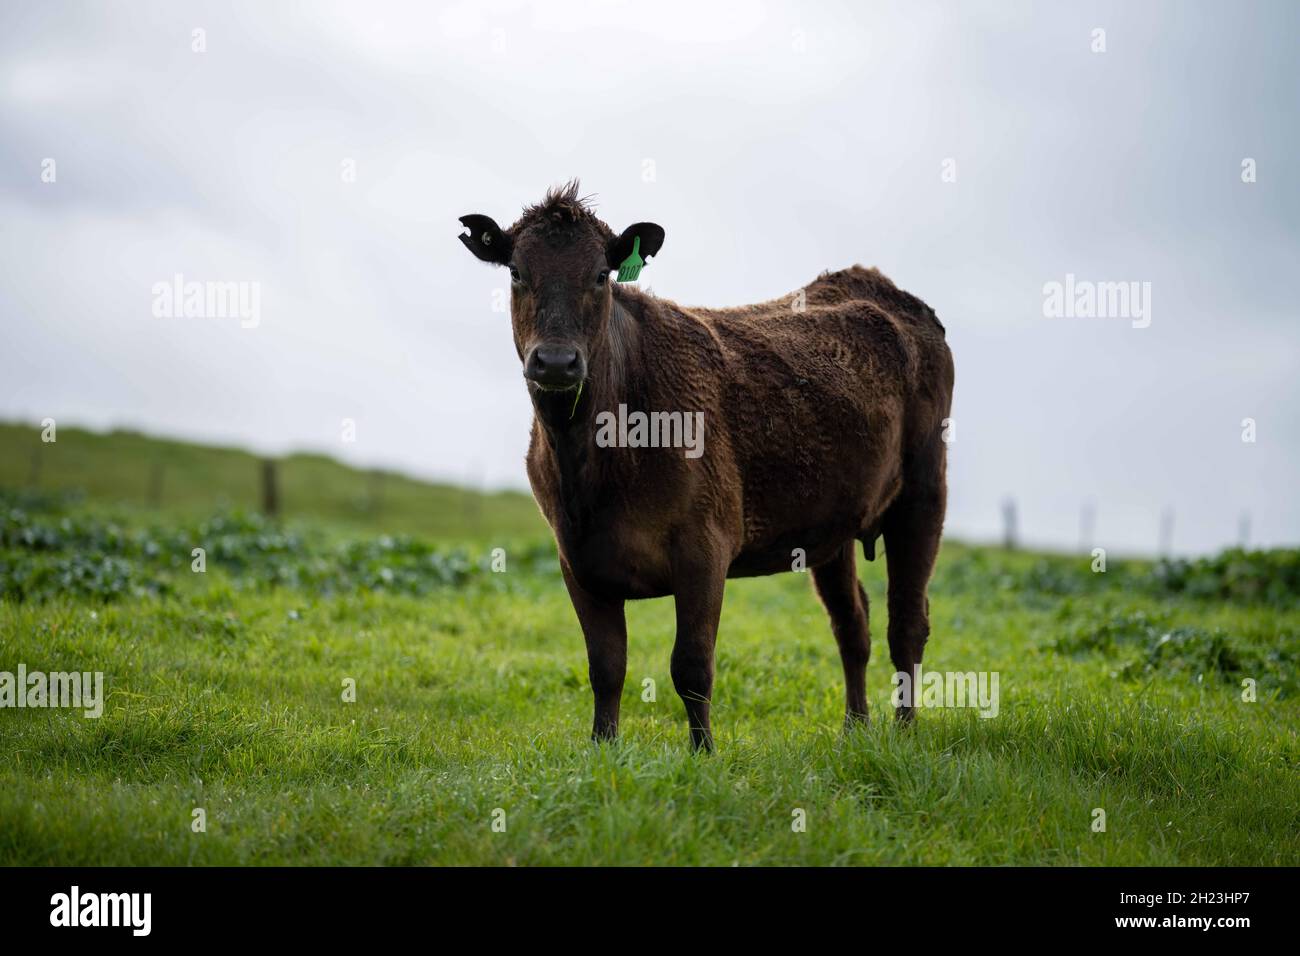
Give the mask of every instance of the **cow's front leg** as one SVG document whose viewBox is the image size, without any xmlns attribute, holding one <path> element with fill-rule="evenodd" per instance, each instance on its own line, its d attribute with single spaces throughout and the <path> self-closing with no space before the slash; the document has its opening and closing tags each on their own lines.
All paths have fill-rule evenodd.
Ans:
<svg viewBox="0 0 1300 956">
<path fill-rule="evenodd" d="M 689 723 L 691 742 L 694 749 L 713 750 L 710 714 L 714 675 L 714 653 L 725 585 L 727 563 L 720 554 L 694 554 L 676 562 L 674 568 L 674 585 L 677 631 L 671 662 L 671 673 L 675 688 L 684 703 Z"/>
<path fill-rule="evenodd" d="M 561 561 L 563 576 L 582 629 L 588 654 L 589 676 L 594 696 L 593 740 L 612 740 L 617 736 L 621 695 L 626 674 L 627 641 L 624 601 L 601 599 L 585 591 L 576 581 L 566 563 Z"/>
</svg>

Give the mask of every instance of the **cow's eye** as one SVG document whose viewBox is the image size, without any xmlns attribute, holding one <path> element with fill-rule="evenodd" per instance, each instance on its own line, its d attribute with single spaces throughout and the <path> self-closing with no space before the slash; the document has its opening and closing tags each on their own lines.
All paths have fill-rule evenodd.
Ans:
<svg viewBox="0 0 1300 956">
<path fill-rule="evenodd" d="M 598 275 L 596 281 L 597 286 L 604 286 L 607 282 L 610 270 L 602 270 Z"/>
<path fill-rule="evenodd" d="M 509 271 L 512 282 L 516 282 L 516 283 L 521 281 L 520 275 L 517 269 L 512 265 L 509 267 Z"/>
</svg>

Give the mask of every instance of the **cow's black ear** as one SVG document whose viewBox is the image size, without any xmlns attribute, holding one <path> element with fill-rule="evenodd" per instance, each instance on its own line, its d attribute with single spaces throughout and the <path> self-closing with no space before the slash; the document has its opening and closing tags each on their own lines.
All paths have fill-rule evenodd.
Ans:
<svg viewBox="0 0 1300 956">
<path fill-rule="evenodd" d="M 500 265 L 506 265 L 510 260 L 512 249 L 511 237 L 499 228 L 493 219 L 484 215 L 473 214 L 460 217 L 459 221 L 469 230 L 459 236 L 463 244 L 480 260 Z"/>
<path fill-rule="evenodd" d="M 611 268 L 620 268 L 636 251 L 642 261 L 657 254 L 664 242 L 665 230 L 655 223 L 643 222 L 630 226 L 610 244 L 608 251 L 608 263 Z"/>
</svg>

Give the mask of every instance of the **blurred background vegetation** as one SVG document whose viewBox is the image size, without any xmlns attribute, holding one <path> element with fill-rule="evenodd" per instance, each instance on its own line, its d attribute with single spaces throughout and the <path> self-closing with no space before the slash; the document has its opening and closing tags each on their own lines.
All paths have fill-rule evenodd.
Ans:
<svg viewBox="0 0 1300 956">
<path fill-rule="evenodd" d="M 98 433 L 60 427 L 55 443 L 44 443 L 35 426 L 2 425 L 0 434 L 0 598 L 22 603 L 74 598 L 103 602 L 184 594 L 196 585 L 191 563 L 195 546 L 234 589 L 247 595 L 285 589 L 318 595 L 387 594 L 418 597 L 512 586 L 523 580 L 562 592 L 556 547 L 531 497 L 517 492 L 484 493 L 383 472 L 358 470 L 320 455 L 293 455 L 273 460 L 276 512 L 268 515 L 263 484 L 266 460 L 244 451 L 152 438 L 133 432 Z M 1170 668 L 1218 675 L 1229 682 L 1247 671 L 1288 697 L 1296 692 L 1300 639 L 1272 616 L 1300 611 L 1300 549 L 1228 550 L 1207 558 L 1146 560 L 1111 556 L 1102 574 L 1090 554 L 1050 554 L 945 540 L 930 592 L 966 605 L 1056 612 L 1059 623 L 1045 649 L 1061 655 L 1102 654 L 1132 676 Z M 1160 607 L 1174 601 L 1215 604 L 1236 615 L 1231 632 L 1164 614 Z M 882 584 L 883 568 L 861 563 L 861 578 L 876 588 Z M 491 573 L 495 548 L 509 555 L 509 577 Z M 1136 605 L 1111 606 L 1130 598 Z"/>
</svg>

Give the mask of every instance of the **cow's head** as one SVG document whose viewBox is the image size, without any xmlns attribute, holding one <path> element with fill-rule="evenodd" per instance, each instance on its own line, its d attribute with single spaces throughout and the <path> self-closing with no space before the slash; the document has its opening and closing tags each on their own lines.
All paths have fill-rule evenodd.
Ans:
<svg viewBox="0 0 1300 956">
<path fill-rule="evenodd" d="M 527 208 L 515 224 L 505 231 L 486 215 L 465 215 L 459 220 L 469 231 L 458 238 L 478 259 L 509 268 L 511 283 L 511 311 L 514 340 L 530 390 L 535 395 L 579 389 L 586 379 L 589 359 L 605 344 L 612 305 L 611 286 L 629 258 L 634 266 L 624 269 L 624 276 L 635 277 L 635 263 L 659 252 L 665 231 L 654 223 L 636 223 L 617 236 L 578 195 L 577 180 L 548 192 L 541 203 Z"/>
</svg>

